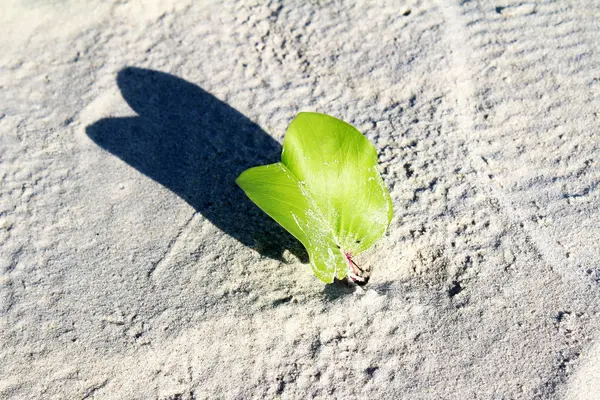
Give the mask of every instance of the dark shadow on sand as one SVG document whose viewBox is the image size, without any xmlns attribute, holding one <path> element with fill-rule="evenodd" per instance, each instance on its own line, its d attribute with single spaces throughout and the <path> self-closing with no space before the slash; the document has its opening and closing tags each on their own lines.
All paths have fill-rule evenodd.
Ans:
<svg viewBox="0 0 600 400">
<path fill-rule="evenodd" d="M 152 70 L 128 67 L 118 72 L 117 83 L 123 97 L 138 116 L 102 119 L 87 127 L 86 132 L 95 143 L 144 174 L 171 190 L 188 203 L 220 229 L 245 245 L 255 249 L 265 256 L 280 259 L 284 249 L 288 249 L 306 263 L 309 257 L 300 243 L 253 204 L 234 181 L 241 172 L 250 167 L 279 161 L 282 146 L 258 126 L 243 115 L 198 86 L 172 75 Z"/>
<path fill-rule="evenodd" d="M 358 288 L 353 284 L 349 283 L 346 279 L 342 280 L 335 278 L 333 282 L 324 286 L 323 292 L 327 300 L 332 301 L 345 296 L 353 294 Z"/>
</svg>

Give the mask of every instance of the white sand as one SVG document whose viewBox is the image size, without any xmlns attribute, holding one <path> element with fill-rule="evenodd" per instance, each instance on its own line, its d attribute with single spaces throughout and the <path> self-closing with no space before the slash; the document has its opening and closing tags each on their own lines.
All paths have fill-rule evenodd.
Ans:
<svg viewBox="0 0 600 400">
<path fill-rule="evenodd" d="M 305 1 L 263 2 L 134 2 L 3 1 L 0 22 L 0 399 L 177 399 L 326 398 L 353 399 L 599 399 L 600 363 L 600 55 L 599 51 L 600 9 L 597 2 L 557 1 L 410 1 L 405 3 Z M 395 214 L 389 233 L 366 258 L 376 266 L 370 285 L 353 293 L 338 286 L 325 286 L 312 275 L 300 246 L 246 200 L 232 180 L 247 166 L 276 161 L 287 123 L 301 110 L 329 113 L 357 126 L 379 149 L 383 176 L 393 197 Z"/>
</svg>

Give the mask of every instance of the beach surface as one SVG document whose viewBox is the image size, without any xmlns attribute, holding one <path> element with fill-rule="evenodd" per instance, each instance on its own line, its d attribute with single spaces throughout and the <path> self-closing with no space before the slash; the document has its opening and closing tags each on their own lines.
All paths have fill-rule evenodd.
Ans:
<svg viewBox="0 0 600 400">
<path fill-rule="evenodd" d="M 600 389 L 600 4 L 592 1 L 356 1 L 128 1 L 7 0 L 0 15 L 0 399 L 537 399 L 598 400 Z M 329 114 L 352 124 L 369 138 L 379 153 L 380 171 L 393 199 L 394 217 L 386 235 L 361 260 L 374 268 L 370 283 L 362 288 L 323 284 L 312 273 L 302 246 L 246 198 L 233 181 L 245 168 L 278 161 L 287 125 L 302 110 Z"/>
</svg>

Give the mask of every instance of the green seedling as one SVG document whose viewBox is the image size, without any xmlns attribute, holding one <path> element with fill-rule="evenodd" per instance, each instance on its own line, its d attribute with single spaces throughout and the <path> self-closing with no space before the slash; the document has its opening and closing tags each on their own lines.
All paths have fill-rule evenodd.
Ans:
<svg viewBox="0 0 600 400">
<path fill-rule="evenodd" d="M 392 218 L 392 201 L 377 168 L 377 154 L 373 144 L 354 127 L 331 116 L 315 113 L 300 113 L 290 124 L 285 136 L 281 162 L 247 169 L 235 181 L 253 202 L 301 242 L 308 252 L 312 269 L 318 278 L 327 283 L 333 282 L 334 278 L 348 280 L 361 285 L 368 281 L 371 268 L 358 266 L 352 258 L 371 247 L 385 232 Z"/>
</svg>

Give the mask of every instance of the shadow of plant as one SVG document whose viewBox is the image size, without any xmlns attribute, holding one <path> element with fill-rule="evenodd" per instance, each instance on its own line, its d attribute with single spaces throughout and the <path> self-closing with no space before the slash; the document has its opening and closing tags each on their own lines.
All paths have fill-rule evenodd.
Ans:
<svg viewBox="0 0 600 400">
<path fill-rule="evenodd" d="M 235 180 L 242 171 L 253 166 L 276 162 L 280 159 L 281 145 L 245 116 L 199 87 L 176 76 L 152 70 L 128 67 L 118 72 L 117 83 L 124 98 L 138 116 L 102 119 L 87 127 L 85 132 L 99 146 L 118 157 L 145 175 L 155 180 L 175 193 L 220 229 L 245 245 L 255 249 L 265 256 L 281 260 L 283 250 L 287 248 L 303 262 L 308 262 L 308 256 L 300 243 L 253 204 L 235 184 Z"/>
</svg>

